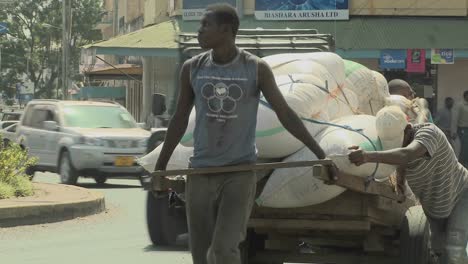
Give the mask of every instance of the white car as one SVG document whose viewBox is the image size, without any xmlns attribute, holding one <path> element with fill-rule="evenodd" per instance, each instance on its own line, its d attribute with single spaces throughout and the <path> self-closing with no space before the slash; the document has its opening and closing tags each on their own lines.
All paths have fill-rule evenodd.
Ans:
<svg viewBox="0 0 468 264">
<path fill-rule="evenodd" d="M 0 135 L 3 142 L 3 146 L 6 147 L 12 142 L 16 142 L 16 131 L 17 123 L 14 123 L 9 126 L 3 129 L 0 129 Z"/>
<path fill-rule="evenodd" d="M 136 122 L 129 112 L 122 106 L 116 103 L 84 101 L 36 100 L 32 100 L 28 104 L 16 129 L 16 139 L 19 144 L 28 151 L 29 155 L 38 157 L 38 164 L 28 170 L 31 174 L 35 171 L 46 171 L 57 172 L 60 176 L 62 184 L 76 184 L 78 176 L 93 177 L 98 184 L 103 184 L 110 177 L 134 176 L 140 178 L 144 174 L 144 170 L 136 163 L 135 159 L 144 155 L 146 150 L 147 141 L 150 136 L 150 132 L 143 129 Z"/>
</svg>

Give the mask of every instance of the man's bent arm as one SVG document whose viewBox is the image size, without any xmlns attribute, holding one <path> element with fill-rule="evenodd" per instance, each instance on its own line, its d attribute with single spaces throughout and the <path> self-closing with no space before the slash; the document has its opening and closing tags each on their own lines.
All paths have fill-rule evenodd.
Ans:
<svg viewBox="0 0 468 264">
<path fill-rule="evenodd" d="M 184 63 L 180 75 L 180 90 L 176 110 L 169 124 L 164 143 L 154 170 L 165 170 L 168 162 L 173 152 L 186 130 L 188 123 L 190 113 L 193 107 L 194 95 L 190 82 L 190 63 Z"/>
<path fill-rule="evenodd" d="M 394 149 L 383 151 L 373 151 L 365 152 L 366 158 L 365 157 L 366 162 L 377 163 L 377 162 L 382 163 L 394 165 L 404 166 L 413 161 L 417 159 L 422 157 L 427 154 L 427 150 L 425 146 L 418 142 L 413 141 L 406 147 Z"/>
<path fill-rule="evenodd" d="M 284 98 L 276 84 L 273 73 L 268 65 L 261 59 L 258 64 L 258 75 L 259 87 L 266 99 L 270 104 L 282 125 L 295 137 L 305 144 L 319 159 L 324 159 L 325 155 L 324 151 L 309 133 L 300 119 L 294 111 L 287 104 Z"/>
</svg>

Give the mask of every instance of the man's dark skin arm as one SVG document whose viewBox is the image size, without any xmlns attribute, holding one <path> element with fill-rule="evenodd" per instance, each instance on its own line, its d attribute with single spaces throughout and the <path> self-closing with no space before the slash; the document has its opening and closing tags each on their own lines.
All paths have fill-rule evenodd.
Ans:
<svg viewBox="0 0 468 264">
<path fill-rule="evenodd" d="M 181 70 L 180 77 L 180 91 L 178 99 L 176 111 L 173 116 L 169 124 L 163 146 L 155 167 L 155 170 L 165 170 L 168 162 L 174 150 L 185 133 L 188 123 L 190 113 L 193 107 L 194 95 L 190 82 L 190 66 L 188 63 L 184 63 Z"/>
<path fill-rule="evenodd" d="M 426 155 L 427 151 L 426 147 L 421 144 L 421 143 L 413 141 L 408 146 L 384 151 L 365 151 L 356 146 L 348 148 L 352 150 L 349 156 L 349 160 L 356 165 L 359 166 L 365 163 L 383 163 L 392 165 L 396 165 L 404 167 L 409 163 L 413 161 Z"/>
<path fill-rule="evenodd" d="M 258 64 L 258 83 L 259 87 L 266 99 L 270 104 L 282 125 L 295 137 L 305 144 L 319 159 L 325 159 L 325 154 L 323 150 L 320 146 L 309 133 L 300 119 L 294 111 L 288 105 L 276 84 L 273 73 L 268 65 L 261 59 Z"/>
</svg>

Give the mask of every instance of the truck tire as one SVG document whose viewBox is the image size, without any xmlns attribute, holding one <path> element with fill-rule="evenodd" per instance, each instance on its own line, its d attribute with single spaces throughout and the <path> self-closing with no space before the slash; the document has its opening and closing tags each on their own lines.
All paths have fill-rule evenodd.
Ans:
<svg viewBox="0 0 468 264">
<path fill-rule="evenodd" d="M 157 194 L 149 191 L 147 197 L 147 225 L 150 238 L 153 244 L 157 246 L 176 246 L 177 237 L 182 234 L 187 233 L 187 224 L 185 212 L 185 208 L 170 208 L 169 203 L 169 193 Z"/>
<path fill-rule="evenodd" d="M 430 239 L 429 226 L 427 219 L 421 206 L 413 206 L 407 210 L 401 226 L 400 235 L 400 264 L 427 264 L 430 258 L 430 254 L 429 243 Z"/>
<path fill-rule="evenodd" d="M 283 262 L 271 261 L 266 262 L 264 261 L 257 261 L 253 259 L 257 252 L 265 250 L 265 242 L 266 236 L 257 234 L 253 229 L 248 229 L 247 234 L 245 240 L 241 243 L 239 247 L 241 254 L 241 263 L 244 264 L 283 264 Z"/>
</svg>

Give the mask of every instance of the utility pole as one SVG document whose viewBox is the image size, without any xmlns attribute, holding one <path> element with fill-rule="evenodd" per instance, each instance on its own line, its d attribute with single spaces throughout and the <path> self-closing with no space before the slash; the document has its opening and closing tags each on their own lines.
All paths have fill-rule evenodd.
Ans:
<svg viewBox="0 0 468 264">
<path fill-rule="evenodd" d="M 71 0 L 62 0 L 63 5 L 62 6 L 62 86 L 63 100 L 68 99 L 68 89 L 70 85 L 70 80 L 69 76 L 70 66 L 69 62 L 70 60 L 70 48 L 71 26 Z"/>
</svg>

